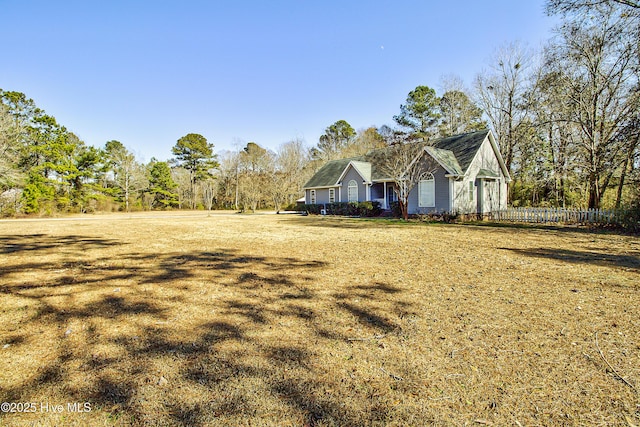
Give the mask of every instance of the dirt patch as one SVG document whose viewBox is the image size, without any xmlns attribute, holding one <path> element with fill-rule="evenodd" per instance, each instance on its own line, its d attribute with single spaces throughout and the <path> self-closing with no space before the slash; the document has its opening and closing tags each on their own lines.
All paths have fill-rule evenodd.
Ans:
<svg viewBox="0 0 640 427">
<path fill-rule="evenodd" d="M 168 215 L 118 215 L 86 220 L 1 222 L 0 227 L 0 402 L 35 403 L 35 412 L 0 413 L 0 425 L 427 425 L 640 425 L 640 317 L 640 242 L 634 237 L 555 230 L 489 228 L 455 225 L 396 224 L 352 219 L 266 215 Z"/>
</svg>

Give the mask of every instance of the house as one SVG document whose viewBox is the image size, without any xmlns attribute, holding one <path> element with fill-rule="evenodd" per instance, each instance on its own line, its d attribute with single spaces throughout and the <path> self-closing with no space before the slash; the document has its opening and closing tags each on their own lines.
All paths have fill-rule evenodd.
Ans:
<svg viewBox="0 0 640 427">
<path fill-rule="evenodd" d="M 409 214 L 452 212 L 483 215 L 493 212 L 507 209 L 507 185 L 510 180 L 509 174 L 499 150 L 498 144 L 490 129 L 436 140 L 426 145 L 415 160 L 426 166 L 418 184 L 409 192 L 408 209 Z M 389 152 L 388 148 L 373 151 L 363 156 L 331 161 L 324 165 L 303 187 L 307 204 L 321 204 L 345 202 L 378 201 L 383 209 L 390 209 L 391 203 L 397 200 L 394 180 L 385 174 L 382 164 Z"/>
</svg>

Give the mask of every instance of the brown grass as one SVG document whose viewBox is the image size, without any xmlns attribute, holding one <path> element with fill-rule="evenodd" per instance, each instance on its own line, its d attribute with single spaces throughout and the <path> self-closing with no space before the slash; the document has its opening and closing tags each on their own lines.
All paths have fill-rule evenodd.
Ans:
<svg viewBox="0 0 640 427">
<path fill-rule="evenodd" d="M 36 413 L 0 413 L 0 425 L 289 425 L 293 426 L 446 425 L 640 425 L 640 241 L 633 237 L 563 230 L 405 224 L 348 219 L 266 215 L 208 215 L 204 213 L 108 215 L 88 220 L 0 221 L 0 402 L 36 402 Z M 90 402 L 91 412 L 69 413 L 68 402 Z M 42 404 L 66 406 L 60 414 L 43 411 Z"/>
</svg>

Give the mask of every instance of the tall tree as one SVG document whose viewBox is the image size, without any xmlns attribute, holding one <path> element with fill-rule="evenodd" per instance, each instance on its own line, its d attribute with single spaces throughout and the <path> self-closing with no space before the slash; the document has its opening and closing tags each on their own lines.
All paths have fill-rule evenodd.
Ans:
<svg viewBox="0 0 640 427">
<path fill-rule="evenodd" d="M 640 103 L 638 88 L 638 40 L 635 31 L 629 33 L 629 25 L 632 21 L 637 29 L 637 20 L 621 8 L 610 2 L 606 2 L 570 16 L 560 28 L 558 40 L 549 52 L 548 63 L 560 72 L 562 77 L 560 83 L 567 88 L 569 108 L 566 112 L 565 122 L 573 124 L 578 130 L 577 136 L 582 156 L 581 168 L 585 171 L 588 197 L 587 204 L 589 208 L 598 208 L 615 172 L 627 158 L 625 147 L 627 125 L 635 119 Z"/>
<path fill-rule="evenodd" d="M 636 0 L 548 0 L 546 7 L 547 13 L 551 15 L 560 13 L 561 14 L 567 14 L 586 11 L 592 8 L 607 4 L 624 8 L 640 10 L 640 1 Z"/>
<path fill-rule="evenodd" d="M 440 109 L 442 118 L 439 130 L 439 136 L 444 137 L 470 132 L 478 131 L 487 128 L 487 123 L 482 119 L 483 111 L 479 107 L 474 104 L 464 91 L 458 90 L 448 90 L 440 99 Z"/>
<path fill-rule="evenodd" d="M 134 154 L 129 151 L 121 142 L 113 140 L 105 144 L 105 151 L 108 163 L 114 175 L 114 181 L 117 187 L 120 191 L 120 196 L 124 203 L 125 211 L 129 213 L 132 193 L 144 189 L 148 184 L 144 167 L 136 161 Z"/>
<path fill-rule="evenodd" d="M 311 175 L 311 168 L 309 167 L 310 157 L 310 151 L 302 139 L 294 139 L 281 145 L 276 154 L 276 164 L 274 204 L 277 210 L 279 209 L 278 202 L 289 204 L 294 203 L 302 194 L 302 187 Z"/>
<path fill-rule="evenodd" d="M 440 100 L 437 96 L 435 90 L 427 86 L 418 86 L 409 93 L 406 100 L 406 104 L 400 106 L 401 113 L 393 118 L 398 125 L 408 130 L 414 137 L 428 139 L 436 135 L 439 121 L 441 116 L 439 109 Z"/>
<path fill-rule="evenodd" d="M 356 132 L 350 124 L 344 120 L 339 120 L 327 127 L 324 134 L 320 136 L 315 156 L 325 161 L 332 160 L 341 157 L 341 152 L 352 143 L 356 135 Z"/>
<path fill-rule="evenodd" d="M 158 209 L 167 209 L 178 205 L 178 196 L 175 192 L 177 185 L 174 181 L 171 174 L 171 170 L 167 162 L 164 162 L 152 160 L 149 166 L 149 186 L 147 191 L 151 198 L 151 207 Z"/>
<path fill-rule="evenodd" d="M 533 55 L 531 51 L 518 43 L 511 43 L 499 49 L 491 60 L 492 65 L 490 69 L 477 75 L 475 82 L 475 89 L 478 104 L 486 114 L 496 134 L 505 163 L 510 173 L 513 173 L 514 161 L 528 131 L 527 127 L 530 123 L 527 116 L 529 103 L 528 97 L 534 94 L 530 86 L 531 59 Z"/>
<path fill-rule="evenodd" d="M 240 160 L 240 153 L 237 151 L 227 151 L 222 154 L 219 168 L 217 172 L 217 180 L 219 187 L 218 191 L 219 199 L 223 207 L 228 208 L 239 209 L 239 186 Z"/>
<path fill-rule="evenodd" d="M 19 168 L 20 148 L 20 131 L 19 124 L 11 115 L 8 107 L 0 102 L 0 193 L 8 188 L 18 185 L 22 179 L 22 174 Z"/>
<path fill-rule="evenodd" d="M 249 142 L 240 154 L 240 174 L 239 183 L 241 198 L 245 207 L 249 207 L 255 212 L 262 202 L 268 199 L 273 184 L 272 175 L 274 163 L 274 155 L 270 151 L 263 148 L 254 142 Z"/>
<path fill-rule="evenodd" d="M 190 204 L 192 209 L 196 208 L 197 202 L 196 185 L 198 181 L 210 175 L 210 171 L 218 166 L 213 150 L 213 144 L 207 142 L 206 138 L 198 134 L 190 133 L 179 139 L 176 144 L 172 149 L 172 153 L 176 156 L 177 164 L 185 169 L 189 172 L 190 182 Z"/>
<path fill-rule="evenodd" d="M 408 219 L 408 210 L 409 196 L 414 187 L 418 184 L 421 175 L 427 170 L 424 163 L 419 160 L 423 157 L 425 142 L 406 142 L 404 143 L 398 143 L 389 147 L 382 155 L 381 164 L 382 173 L 394 181 L 394 187 L 402 217 L 406 220 Z"/>
<path fill-rule="evenodd" d="M 385 139 L 379 132 L 377 128 L 373 126 L 359 130 L 353 142 L 347 148 L 343 150 L 343 157 L 354 157 L 363 155 L 373 150 L 383 148 L 387 146 Z"/>
</svg>

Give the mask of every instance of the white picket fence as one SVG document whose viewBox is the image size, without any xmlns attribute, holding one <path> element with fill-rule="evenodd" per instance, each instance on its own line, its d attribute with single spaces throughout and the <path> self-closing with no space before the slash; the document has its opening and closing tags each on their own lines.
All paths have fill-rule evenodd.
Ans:
<svg viewBox="0 0 640 427">
<path fill-rule="evenodd" d="M 614 224 L 618 222 L 618 211 L 614 210 L 596 209 L 580 209 L 546 208 L 518 207 L 520 208 L 508 208 L 507 210 L 493 213 L 492 219 L 498 221 L 524 222 L 533 223 L 554 223 L 577 224 Z"/>
</svg>

